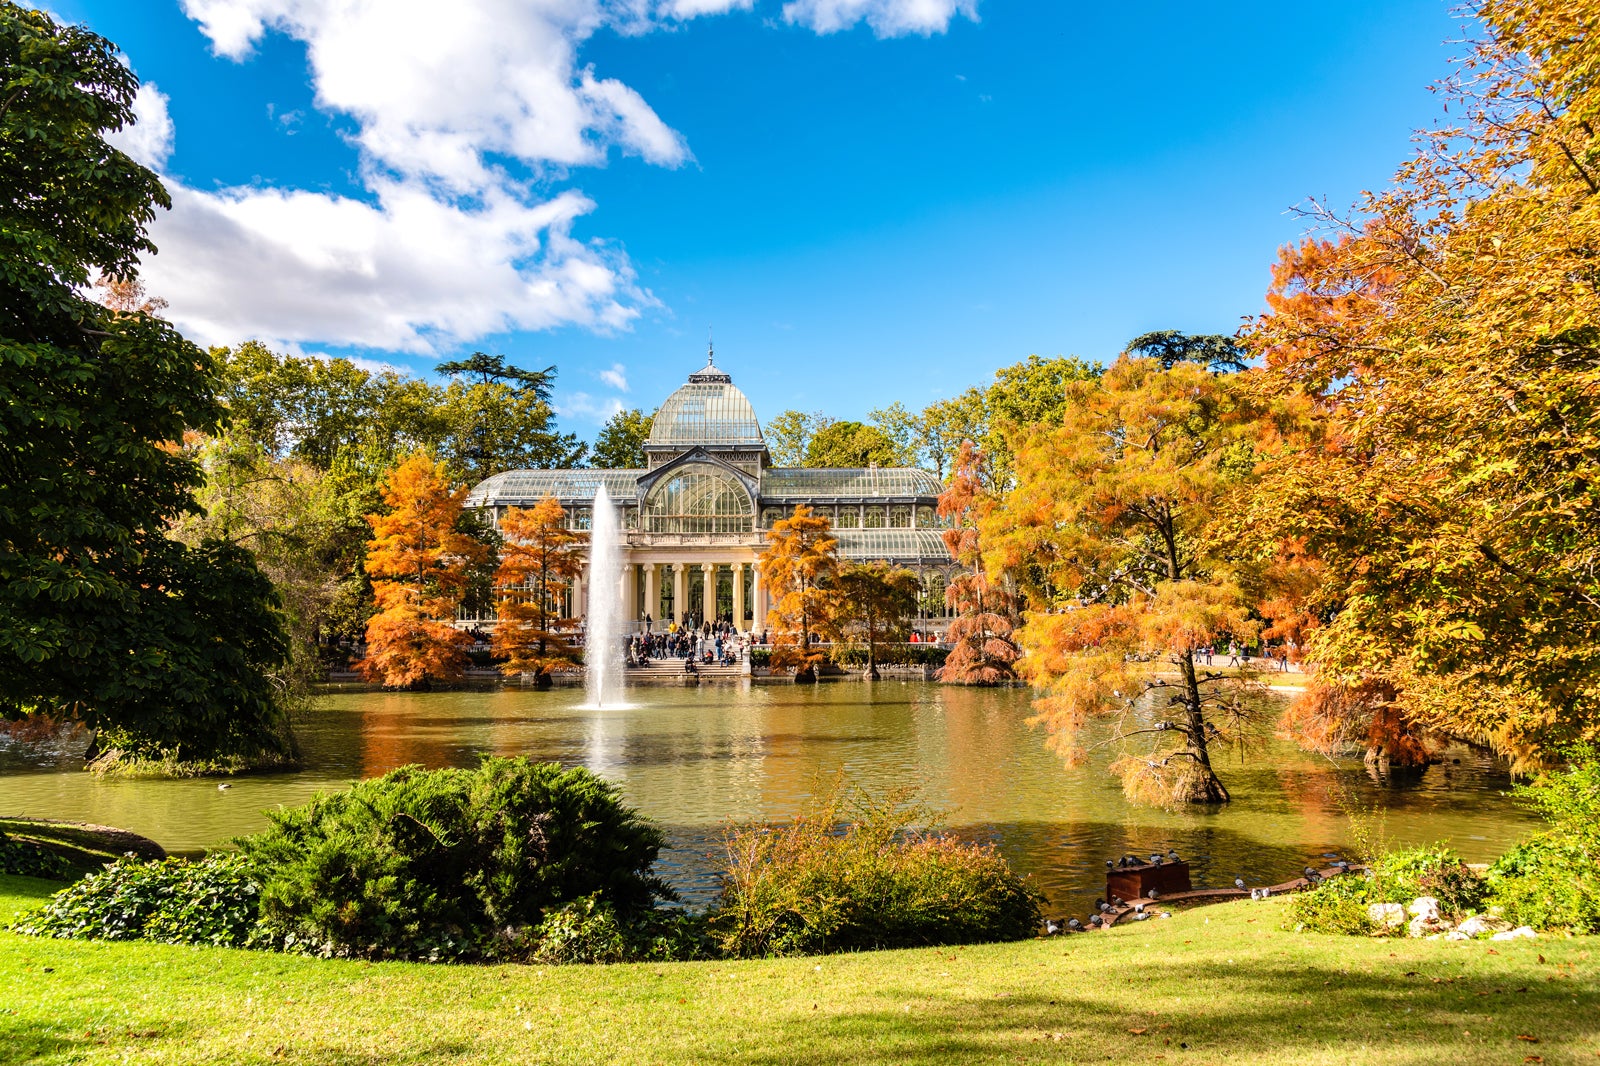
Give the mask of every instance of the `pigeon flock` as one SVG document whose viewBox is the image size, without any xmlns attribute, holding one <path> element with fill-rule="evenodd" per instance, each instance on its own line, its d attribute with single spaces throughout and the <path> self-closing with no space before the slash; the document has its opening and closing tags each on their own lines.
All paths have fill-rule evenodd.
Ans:
<svg viewBox="0 0 1600 1066">
<path fill-rule="evenodd" d="M 1119 920 L 1142 921 L 1154 918 L 1172 918 L 1171 912 L 1147 909 L 1147 901 L 1159 900 L 1161 894 L 1153 888 L 1145 892 L 1144 898 L 1130 902 L 1114 894 L 1109 894 L 1111 899 L 1095 898 L 1094 912 L 1085 920 L 1073 917 L 1061 922 L 1053 919 L 1046 922 L 1046 934 L 1051 935 L 1108 929 Z M 1178 851 L 1169 848 L 1165 853 L 1155 852 L 1143 857 L 1130 854 L 1103 861 L 1107 871 L 1154 867 L 1181 861 Z M 1233 878 L 1233 889 L 1242 892 L 1248 890 L 1250 899 L 1257 901 L 1269 899 L 1275 890 L 1272 886 L 1250 887 L 1241 875 Z M 1320 856 L 1335 874 L 1348 874 L 1355 867 L 1335 853 L 1329 852 Z M 1314 887 L 1327 879 L 1325 874 L 1309 865 L 1302 868 L 1301 875 L 1307 887 Z"/>
</svg>

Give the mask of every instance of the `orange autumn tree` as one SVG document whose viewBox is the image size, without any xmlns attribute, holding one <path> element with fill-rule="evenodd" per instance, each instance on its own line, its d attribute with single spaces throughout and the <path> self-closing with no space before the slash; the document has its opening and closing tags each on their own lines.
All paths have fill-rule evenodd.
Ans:
<svg viewBox="0 0 1600 1066">
<path fill-rule="evenodd" d="M 938 500 L 938 514 L 952 523 L 941 535 L 952 558 L 966 568 L 966 573 L 952 580 L 946 590 L 946 602 L 957 614 L 945 633 L 945 640 L 954 645 L 936 676 L 941 682 L 974 685 L 993 685 L 1017 679 L 1015 664 L 1020 654 L 1013 637 L 1016 598 L 985 573 L 979 548 L 978 520 L 995 507 L 989 482 L 987 455 L 969 440 L 961 443 L 948 487 Z"/>
<path fill-rule="evenodd" d="M 831 534 L 831 520 L 813 515 L 809 506 L 798 505 L 789 518 L 776 521 L 767 535 L 769 546 L 761 561 L 762 579 L 775 600 L 769 611 L 767 625 L 775 632 L 771 660 L 774 667 L 794 669 L 795 683 L 815 683 L 816 669 L 827 656 L 813 647 L 813 638 L 832 641 L 838 634 L 839 592 L 832 586 L 839 569 L 838 542 Z"/>
<path fill-rule="evenodd" d="M 549 496 L 530 509 L 509 508 L 503 516 L 500 528 L 504 541 L 500 564 L 495 576 L 498 623 L 493 635 L 493 651 L 505 660 L 501 668 L 506 675 L 532 674 L 538 687 L 549 687 L 551 670 L 571 669 L 581 657 L 571 640 L 574 624 L 561 616 L 562 599 L 581 569 L 584 534 L 566 528 L 566 513 L 557 500 Z"/>
<path fill-rule="evenodd" d="M 1268 309 L 1245 338 L 1265 362 L 1264 389 L 1317 403 L 1326 429 L 1284 447 L 1270 465 L 1258 512 L 1270 535 L 1299 538 L 1324 569 L 1311 605 L 1326 621 L 1310 644 L 1327 705 L 1302 709 L 1310 734 L 1391 738 L 1398 749 L 1428 734 L 1472 740 L 1530 767 L 1572 742 L 1600 738 L 1600 383 L 1600 11 L 1597 0 L 1496 0 L 1472 6 L 1482 37 L 1471 44 L 1460 73 L 1442 85 L 1455 125 L 1430 132 L 1387 189 L 1363 199 L 1350 219 L 1316 207 L 1324 232 L 1284 252 L 1275 270 Z"/>
<path fill-rule="evenodd" d="M 1189 362 L 1164 370 L 1159 360 L 1123 356 L 1099 380 L 1069 383 L 1064 424 L 1025 430 L 1016 448 L 1015 487 L 979 521 L 987 572 L 1014 574 L 1031 605 L 1018 638 L 1025 652 L 1020 671 L 1043 695 L 1034 704 L 1054 748 L 1074 763 L 1084 758 L 1080 735 L 1088 718 L 1110 717 L 1129 746 L 1113 766 L 1130 798 L 1165 803 L 1224 803 L 1230 797 L 1212 765 L 1217 742 L 1244 738 L 1253 705 L 1250 678 L 1201 668 L 1194 659 L 1199 648 L 1227 639 L 1250 640 L 1258 631 L 1245 581 L 1220 535 L 1223 520 L 1251 479 L 1253 464 L 1243 433 L 1252 419 L 1235 374 L 1216 374 Z"/>
<path fill-rule="evenodd" d="M 366 571 L 373 584 L 377 610 L 366 626 L 367 654 L 356 666 L 365 677 L 390 688 L 419 687 L 432 681 L 460 678 L 466 663 L 465 647 L 471 640 L 451 624 L 471 579 L 471 571 L 488 557 L 487 546 L 461 530 L 466 489 L 454 489 L 437 462 L 420 451 L 389 472 L 380 491 L 389 511 L 365 516 L 373 531 L 366 559 Z"/>
</svg>

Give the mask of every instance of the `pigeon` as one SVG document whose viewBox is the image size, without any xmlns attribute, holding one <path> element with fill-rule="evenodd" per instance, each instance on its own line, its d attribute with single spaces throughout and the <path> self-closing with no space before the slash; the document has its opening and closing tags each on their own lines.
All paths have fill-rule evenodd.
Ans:
<svg viewBox="0 0 1600 1066">
<path fill-rule="evenodd" d="M 1267 887 L 1262 887 L 1260 890 L 1260 898 L 1264 900 L 1268 898 L 1271 893 L 1271 889 Z"/>
<path fill-rule="evenodd" d="M 1103 909 L 1106 900 L 1098 896 L 1094 902 L 1095 909 Z"/>
<path fill-rule="evenodd" d="M 1156 856 L 1152 856 L 1151 861 L 1151 865 L 1158 867 L 1162 865 L 1164 859 L 1158 855 Z"/>
<path fill-rule="evenodd" d="M 1234 882 L 1234 886 L 1238 889 L 1244 889 L 1246 885 L 1243 879 L 1235 877 Z"/>
<path fill-rule="evenodd" d="M 1162 911 L 1157 916 L 1162 919 L 1170 919 L 1173 915 L 1169 912 Z"/>
<path fill-rule="evenodd" d="M 1113 910 L 1111 906 L 1103 901 L 1098 904 L 1098 909 L 1100 913 L 1107 913 Z"/>
<path fill-rule="evenodd" d="M 1107 869 L 1111 869 L 1115 867 L 1115 861 L 1111 859 L 1105 860 L 1105 865 Z"/>
<path fill-rule="evenodd" d="M 1061 930 L 1060 924 L 1053 920 L 1047 920 L 1045 928 L 1046 935 L 1057 935 Z"/>
<path fill-rule="evenodd" d="M 1156 900 L 1160 895 L 1156 889 L 1152 888 L 1146 894 L 1147 899 Z"/>
<path fill-rule="evenodd" d="M 1168 861 L 1175 862 L 1181 861 L 1179 855 L 1175 849 L 1170 849 L 1167 853 Z"/>
<path fill-rule="evenodd" d="M 1325 879 L 1322 875 L 1314 871 L 1307 877 L 1308 882 L 1313 885 L 1317 885 L 1323 882 Z"/>
<path fill-rule="evenodd" d="M 1111 898 L 1112 904 L 1117 907 L 1123 906 L 1126 902 L 1121 897 L 1114 895 Z"/>
<path fill-rule="evenodd" d="M 1148 919 L 1149 915 L 1142 911 L 1139 911 L 1132 916 L 1132 920 L 1141 921 Z"/>
<path fill-rule="evenodd" d="M 1302 871 L 1303 875 L 1308 878 L 1312 876 L 1316 871 L 1311 866 L 1305 866 Z"/>
<path fill-rule="evenodd" d="M 1254 901 L 1261 899 L 1260 889 L 1251 889 L 1251 896 L 1250 898 Z"/>
<path fill-rule="evenodd" d="M 1071 918 L 1068 922 L 1068 928 L 1075 932 L 1082 931 L 1083 926 L 1079 919 L 1075 918 Z"/>
<path fill-rule="evenodd" d="M 1102 923 L 1102 918 L 1098 915 L 1092 915 L 1089 920 L 1090 927 L 1099 927 Z"/>
</svg>

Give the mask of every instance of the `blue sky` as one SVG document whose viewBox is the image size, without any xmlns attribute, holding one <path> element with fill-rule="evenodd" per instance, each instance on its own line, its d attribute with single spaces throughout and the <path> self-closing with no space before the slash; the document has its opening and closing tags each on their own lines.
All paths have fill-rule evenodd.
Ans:
<svg viewBox="0 0 1600 1066">
<path fill-rule="evenodd" d="M 180 325 L 203 343 L 259 338 L 301 351 L 346 354 L 425 372 L 433 360 L 483 348 L 532 367 L 556 363 L 565 425 L 587 436 L 617 403 L 649 409 L 701 361 L 711 325 L 720 358 L 765 418 L 792 406 L 853 418 L 897 398 L 914 407 L 956 392 L 1032 352 L 1107 360 L 1140 331 L 1230 332 L 1260 305 L 1275 249 L 1305 229 L 1288 208 L 1312 195 L 1341 204 L 1384 182 L 1438 108 L 1426 86 L 1444 73 L 1461 29 L 1443 0 L 1351 1 L 1312 8 L 1278 3 L 1091 5 L 982 0 L 503 0 L 54 0 L 50 9 L 116 40 L 152 90 L 140 102 L 145 121 L 124 140 L 166 175 L 178 204 L 154 232 L 163 250 L 146 273 Z"/>
</svg>

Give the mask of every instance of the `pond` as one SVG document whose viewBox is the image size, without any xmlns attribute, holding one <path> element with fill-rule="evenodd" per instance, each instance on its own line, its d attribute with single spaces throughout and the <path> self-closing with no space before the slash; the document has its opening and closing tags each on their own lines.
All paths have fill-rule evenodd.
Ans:
<svg viewBox="0 0 1600 1066">
<path fill-rule="evenodd" d="M 1131 806 L 1106 768 L 1112 753 L 1095 749 L 1086 765 L 1070 770 L 1044 748 L 1042 734 L 1026 725 L 1030 701 L 1025 691 L 965 689 L 918 682 L 634 688 L 628 709 L 583 710 L 581 689 L 502 689 L 408 694 L 331 689 L 299 731 L 307 762 L 301 773 L 241 778 L 224 791 L 213 781 L 121 781 L 96 779 L 69 753 L 11 743 L 0 747 L 0 812 L 109 824 L 148 835 L 175 852 L 215 846 L 264 826 L 263 808 L 286 805 L 411 762 L 431 767 L 471 765 L 484 752 L 584 765 L 620 783 L 630 801 L 662 826 L 670 839 L 662 870 L 689 902 L 703 902 L 714 888 L 713 861 L 728 822 L 790 816 L 813 788 L 840 769 L 871 789 L 912 784 L 945 813 L 945 824 L 964 837 L 995 842 L 1016 868 L 1031 874 L 1058 909 L 1078 911 L 1103 888 L 1105 858 L 1175 848 L 1190 862 L 1196 887 L 1281 882 L 1324 852 L 1344 850 L 1352 833 L 1347 811 L 1380 809 L 1388 838 L 1397 843 L 1449 842 L 1470 861 L 1489 860 L 1532 828 L 1533 819 L 1506 795 L 1511 782 L 1500 764 L 1462 748 L 1420 773 L 1378 781 L 1356 760 L 1333 761 L 1270 738 L 1249 752 L 1221 754 L 1216 764 L 1235 801 L 1219 811 L 1165 811 Z"/>
</svg>

